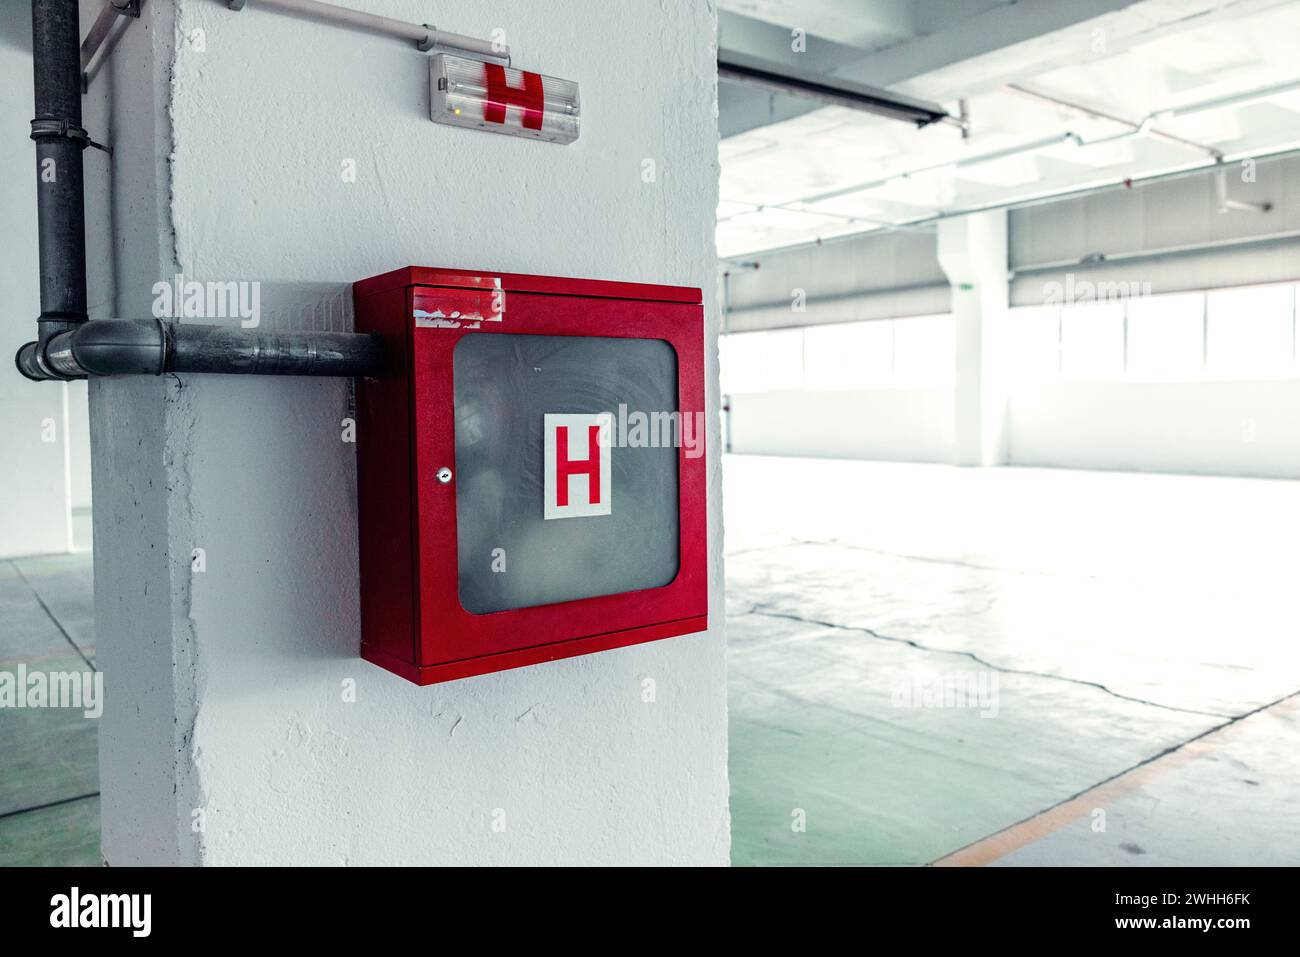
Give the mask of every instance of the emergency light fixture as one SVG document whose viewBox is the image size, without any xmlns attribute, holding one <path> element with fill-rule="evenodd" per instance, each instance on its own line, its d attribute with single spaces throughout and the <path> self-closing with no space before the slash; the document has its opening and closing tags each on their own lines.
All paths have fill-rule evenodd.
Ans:
<svg viewBox="0 0 1300 957">
<path fill-rule="evenodd" d="M 430 56 L 431 118 L 437 123 L 531 138 L 562 144 L 572 143 L 579 137 L 579 88 L 576 82 L 448 54 Z"/>
</svg>

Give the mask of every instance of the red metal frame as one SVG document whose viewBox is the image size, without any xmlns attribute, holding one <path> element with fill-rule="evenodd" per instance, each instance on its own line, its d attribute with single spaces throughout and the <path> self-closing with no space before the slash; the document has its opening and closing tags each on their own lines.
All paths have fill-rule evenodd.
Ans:
<svg viewBox="0 0 1300 957">
<path fill-rule="evenodd" d="M 707 628 L 707 497 L 704 455 L 692 458 L 679 449 L 679 569 L 676 579 L 663 587 L 480 615 L 465 612 L 458 598 L 455 483 L 438 483 L 436 470 L 449 464 L 455 473 L 453 350 L 462 335 L 502 333 L 646 338 L 667 340 L 678 356 L 678 409 L 684 414 L 704 411 L 703 314 L 700 289 L 574 279 L 410 267 L 354 284 L 357 330 L 383 334 L 390 366 L 386 377 L 361 383 L 358 407 L 359 502 L 361 551 L 363 658 L 423 685 L 699 631 Z M 465 290 L 481 291 L 484 305 L 497 289 L 505 293 L 501 316 L 416 327 L 414 312 L 465 310 Z"/>
</svg>

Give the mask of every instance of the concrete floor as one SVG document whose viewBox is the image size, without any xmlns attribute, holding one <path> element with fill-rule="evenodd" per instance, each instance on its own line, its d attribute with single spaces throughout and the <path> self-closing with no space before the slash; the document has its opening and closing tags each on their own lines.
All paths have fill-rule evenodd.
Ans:
<svg viewBox="0 0 1300 957">
<path fill-rule="evenodd" d="M 80 710 L 0 708 L 0 866 L 29 865 L 100 865 L 99 828 L 97 724 Z M 14 674 L 21 663 L 31 671 L 60 672 L 93 670 L 95 657 L 91 557 L 89 551 L 65 555 L 0 561 L 0 669 Z M 79 516 L 79 527 L 89 524 Z"/>
<path fill-rule="evenodd" d="M 1289 864 L 1300 862 L 1300 607 L 1294 582 L 1300 554 L 1300 482 L 1018 469 L 963 470 L 940 466 L 730 456 L 724 461 L 734 864 Z M 0 864 L 99 864 L 95 723 L 72 711 L 0 709 Z M 90 555 L 0 561 L 0 668 L 84 669 L 94 666 Z"/>
<path fill-rule="evenodd" d="M 940 466 L 730 456 L 724 461 L 734 864 L 1295 864 L 1300 862 L 1300 612 L 1294 580 L 1300 554 L 1300 482 L 1018 469 L 969 470 Z"/>
</svg>

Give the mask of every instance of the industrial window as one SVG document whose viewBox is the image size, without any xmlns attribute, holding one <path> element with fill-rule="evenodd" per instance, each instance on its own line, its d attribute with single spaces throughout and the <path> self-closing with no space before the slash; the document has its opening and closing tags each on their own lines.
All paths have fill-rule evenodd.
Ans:
<svg viewBox="0 0 1300 957">
<path fill-rule="evenodd" d="M 1300 284 L 1285 283 L 1133 298 L 1114 304 L 1070 307 L 1046 306 L 1012 308 L 1009 315 L 1008 364 L 1012 381 L 1026 383 L 1051 381 L 1061 374 L 1071 377 L 1115 377 L 1121 368 L 1128 379 L 1136 381 L 1184 381 L 1214 378 L 1259 379 L 1300 376 Z"/>
<path fill-rule="evenodd" d="M 721 337 L 719 355 L 722 389 L 726 394 L 795 390 L 803 388 L 803 342 L 802 329 L 787 329 L 734 334 Z"/>
<path fill-rule="evenodd" d="M 1124 336 L 1124 303 L 1107 303 L 1098 305 L 1082 305 L 1061 307 L 1061 372 L 1064 377 L 1085 379 L 1116 378 L 1123 374 L 1125 357 Z"/>
<path fill-rule="evenodd" d="M 954 321 L 952 315 L 938 315 L 893 320 L 894 332 L 894 354 L 893 385 L 909 387 L 940 386 L 951 382 L 954 374 Z"/>
<path fill-rule="evenodd" d="M 1207 346 L 1206 351 L 1206 373 L 1217 377 L 1260 378 L 1287 376 L 1296 374 L 1296 286 L 1287 284 L 1214 290 L 1207 294 L 1206 311 Z"/>
<path fill-rule="evenodd" d="M 737 333 L 722 336 L 719 347 L 723 394 L 736 394 L 790 390 L 845 391 L 858 389 L 943 387 L 952 381 L 954 366 L 954 332 L 952 315 L 926 316 L 817 325 L 803 328 Z"/>
<path fill-rule="evenodd" d="M 888 385 L 892 377 L 894 342 L 894 324 L 889 321 L 870 321 L 808 327 L 804 329 L 804 379 L 807 389 L 820 391 L 851 390 Z"/>
<path fill-rule="evenodd" d="M 1201 377 L 1204 369 L 1204 293 L 1132 298 L 1127 304 L 1127 373 L 1130 379 L 1150 381 L 1188 380 Z"/>
<path fill-rule="evenodd" d="M 1011 309 L 1008 318 L 1008 368 L 1012 381 L 1023 383 L 1047 382 L 1059 378 L 1061 362 L 1060 341 L 1060 320 L 1061 310 L 1059 306 L 1032 306 Z"/>
</svg>

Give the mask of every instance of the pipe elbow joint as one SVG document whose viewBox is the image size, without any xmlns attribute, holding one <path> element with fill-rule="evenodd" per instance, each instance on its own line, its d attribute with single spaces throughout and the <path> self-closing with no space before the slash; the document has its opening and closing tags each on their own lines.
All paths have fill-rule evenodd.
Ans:
<svg viewBox="0 0 1300 957">
<path fill-rule="evenodd" d="M 23 345 L 15 355 L 15 364 L 20 374 L 33 381 L 70 380 L 93 376 L 144 374 L 162 374 L 168 338 L 163 325 L 158 321 L 96 320 Z"/>
<path fill-rule="evenodd" d="M 20 374 L 32 381 L 46 381 L 54 377 L 48 371 L 44 369 L 40 361 L 40 343 L 33 341 L 20 346 L 15 355 L 15 364 Z"/>
<path fill-rule="evenodd" d="M 87 322 L 71 336 L 71 351 L 77 365 L 87 373 L 96 376 L 143 374 L 159 375 L 164 371 L 167 342 L 164 327 L 161 322 L 113 319 Z"/>
</svg>

